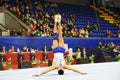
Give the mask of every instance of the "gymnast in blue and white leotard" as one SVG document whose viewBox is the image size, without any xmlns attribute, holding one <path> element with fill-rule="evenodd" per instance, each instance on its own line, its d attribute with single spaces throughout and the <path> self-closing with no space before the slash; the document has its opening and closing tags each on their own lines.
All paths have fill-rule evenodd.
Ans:
<svg viewBox="0 0 120 80">
<path fill-rule="evenodd" d="M 60 21 L 62 20 L 56 20 L 58 19 L 62 19 L 60 17 L 62 16 L 58 14 L 57 17 L 55 14 L 56 19 L 55 17 L 54 31 L 53 29 L 54 32 L 53 37 L 54 37 L 52 47 L 54 55 L 54 60 L 53 58 L 52 66 L 51 66 L 47 69 L 43 71 L 39 74 L 35 74 L 35 76 L 39 76 L 48 72 L 52 70 L 57 69 L 59 75 L 63 75 L 64 73 L 64 69 L 63 68 L 77 72 L 81 74 L 85 74 L 84 73 L 76 69 L 71 67 L 65 63 L 64 54 L 65 53 L 64 42 L 62 34 L 62 27 Z"/>
<path fill-rule="evenodd" d="M 53 49 L 54 57 L 53 62 L 57 63 L 56 64 L 56 67 L 58 67 L 61 63 L 64 68 L 64 64 L 65 62 L 64 57 L 65 49 L 59 46 Z"/>
</svg>

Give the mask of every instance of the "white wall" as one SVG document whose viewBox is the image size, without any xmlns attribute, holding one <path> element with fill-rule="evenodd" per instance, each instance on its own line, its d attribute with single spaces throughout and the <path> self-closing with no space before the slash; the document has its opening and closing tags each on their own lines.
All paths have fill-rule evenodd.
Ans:
<svg viewBox="0 0 120 80">
<path fill-rule="evenodd" d="M 0 23 L 4 25 L 5 27 L 5 17 L 4 13 L 0 13 Z"/>
</svg>

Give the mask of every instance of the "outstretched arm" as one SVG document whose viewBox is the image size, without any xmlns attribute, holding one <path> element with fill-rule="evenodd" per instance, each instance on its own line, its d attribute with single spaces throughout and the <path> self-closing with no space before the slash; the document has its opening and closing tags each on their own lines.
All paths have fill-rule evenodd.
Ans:
<svg viewBox="0 0 120 80">
<path fill-rule="evenodd" d="M 50 71 L 54 70 L 56 67 L 54 63 L 53 64 L 53 65 L 48 68 L 40 73 L 41 74 L 35 74 L 32 76 L 39 76 L 49 72 Z"/>
<path fill-rule="evenodd" d="M 64 67 L 69 70 L 71 70 L 78 73 L 82 74 L 83 75 L 88 73 L 82 72 L 80 71 L 66 64 L 65 63 Z"/>
</svg>

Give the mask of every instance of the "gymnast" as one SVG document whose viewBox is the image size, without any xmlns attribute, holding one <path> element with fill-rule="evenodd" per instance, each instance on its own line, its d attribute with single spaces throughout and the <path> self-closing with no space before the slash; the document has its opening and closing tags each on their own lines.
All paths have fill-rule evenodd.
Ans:
<svg viewBox="0 0 120 80">
<path fill-rule="evenodd" d="M 63 68 L 74 71 L 75 72 L 80 73 L 82 75 L 87 73 L 83 72 L 82 72 L 70 66 L 65 63 L 64 54 L 65 53 L 64 42 L 62 34 L 61 18 L 61 15 L 55 15 L 55 19 L 54 30 L 53 29 L 54 35 L 53 33 L 54 37 L 54 38 L 52 46 L 53 51 L 54 55 L 54 60 L 53 58 L 52 66 L 51 66 L 45 70 L 44 69 L 41 73 L 32 75 L 35 76 L 39 76 L 53 70 L 57 69 L 59 75 L 63 75 L 64 73 L 64 72 Z"/>
</svg>

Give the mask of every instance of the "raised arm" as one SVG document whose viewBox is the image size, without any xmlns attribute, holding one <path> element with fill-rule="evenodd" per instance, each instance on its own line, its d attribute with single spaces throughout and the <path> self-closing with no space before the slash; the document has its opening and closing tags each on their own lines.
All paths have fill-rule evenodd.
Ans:
<svg viewBox="0 0 120 80">
<path fill-rule="evenodd" d="M 57 67 L 51 66 L 49 68 L 43 71 L 39 74 L 35 74 L 32 76 L 39 76 L 49 72 L 55 69 Z"/>
</svg>

